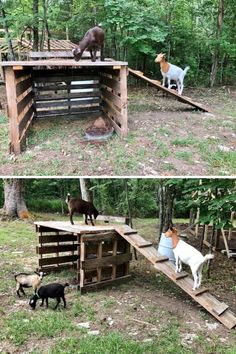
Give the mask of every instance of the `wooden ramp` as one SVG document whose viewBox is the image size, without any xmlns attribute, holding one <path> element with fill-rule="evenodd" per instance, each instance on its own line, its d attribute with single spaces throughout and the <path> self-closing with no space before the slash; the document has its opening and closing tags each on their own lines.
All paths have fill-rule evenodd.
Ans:
<svg viewBox="0 0 236 354">
<path fill-rule="evenodd" d="M 228 305 L 222 302 L 221 302 L 212 295 L 210 293 L 208 289 L 203 287 L 195 291 L 192 290 L 193 285 L 193 281 L 187 272 L 183 272 L 176 274 L 174 265 L 170 262 L 168 258 L 159 254 L 156 249 L 153 247 L 151 242 L 147 241 L 134 230 L 127 226 L 126 224 L 121 227 L 116 227 L 116 231 L 150 262 L 152 263 L 157 270 L 163 273 L 180 287 L 209 312 L 219 321 L 223 324 L 230 329 L 234 328 L 236 325 L 236 318 L 234 314 L 230 311 Z"/>
<path fill-rule="evenodd" d="M 145 76 L 144 75 L 141 71 L 137 71 L 130 68 L 128 68 L 128 70 L 131 75 L 136 77 L 147 82 L 158 89 L 163 91 L 173 96 L 178 100 L 182 102 L 190 105 L 199 110 L 206 112 L 210 112 L 210 110 L 202 105 L 198 103 L 193 101 L 191 98 L 180 95 L 174 90 L 171 90 L 162 86 L 160 82 L 156 80 L 153 80 Z"/>
</svg>

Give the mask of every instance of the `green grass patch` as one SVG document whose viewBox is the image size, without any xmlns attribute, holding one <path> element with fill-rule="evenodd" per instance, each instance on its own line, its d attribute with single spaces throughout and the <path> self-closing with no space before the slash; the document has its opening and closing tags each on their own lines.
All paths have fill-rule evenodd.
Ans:
<svg viewBox="0 0 236 354">
<path fill-rule="evenodd" d="M 172 145 L 184 147 L 190 146 L 194 146 L 195 145 L 197 141 L 194 137 L 190 136 L 189 137 L 183 138 L 176 138 L 173 140 L 171 142 Z"/>
<path fill-rule="evenodd" d="M 9 315 L 6 321 L 8 327 L 5 334 L 7 339 L 12 341 L 17 347 L 25 343 L 33 335 L 39 337 L 37 338 L 43 337 L 52 338 L 59 335 L 63 332 L 69 333 L 77 329 L 66 315 L 65 310 L 60 311 L 41 310 L 43 311 L 38 310 L 33 313 L 22 311 L 15 312 Z"/>
<path fill-rule="evenodd" d="M 175 157 L 179 159 L 183 160 L 191 164 L 193 163 L 193 153 L 188 151 L 178 151 L 175 153 Z"/>
<path fill-rule="evenodd" d="M 154 354 L 172 354 L 176 353 L 187 354 L 191 353 L 191 351 L 182 347 L 180 343 L 180 339 L 178 330 L 175 326 L 171 326 L 158 336 L 159 339 L 145 343 L 132 340 L 115 332 L 106 335 L 93 337 L 94 336 L 88 336 L 80 339 L 74 338 L 70 338 L 58 341 L 58 343 L 48 352 L 51 354 L 62 354 L 68 353 L 72 354 L 76 353 L 83 354 L 96 354 L 100 353 L 105 354 Z"/>
</svg>

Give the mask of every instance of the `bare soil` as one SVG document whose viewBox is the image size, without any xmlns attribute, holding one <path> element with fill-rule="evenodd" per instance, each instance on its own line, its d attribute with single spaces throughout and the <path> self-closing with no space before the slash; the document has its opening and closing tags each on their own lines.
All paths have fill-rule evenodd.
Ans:
<svg viewBox="0 0 236 354">
<path fill-rule="evenodd" d="M 129 136 L 123 140 L 114 134 L 107 142 L 90 142 L 85 139 L 85 130 L 95 122 L 93 118 L 36 120 L 29 133 L 26 150 L 19 156 L 9 155 L 8 146 L 8 124 L 6 120 L 1 123 L 0 175 L 110 175 L 137 175 L 142 176 L 151 175 L 170 176 L 211 175 L 235 175 L 236 108 L 235 110 L 236 87 L 223 87 L 215 89 L 186 89 L 185 95 L 209 107 L 211 113 L 195 111 L 189 106 L 169 97 L 163 97 L 162 93 L 152 88 L 139 87 L 137 88 L 129 88 L 129 112 L 128 116 Z M 4 87 L 0 87 L 0 100 L 3 106 L 3 113 L 6 112 L 6 103 Z"/>
</svg>

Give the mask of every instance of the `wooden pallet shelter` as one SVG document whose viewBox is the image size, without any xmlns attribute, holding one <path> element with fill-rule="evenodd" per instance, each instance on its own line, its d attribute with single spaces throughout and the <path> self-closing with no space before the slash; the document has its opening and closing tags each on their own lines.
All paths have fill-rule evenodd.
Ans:
<svg viewBox="0 0 236 354">
<path fill-rule="evenodd" d="M 10 152 L 17 154 L 21 153 L 25 143 L 26 135 L 33 121 L 40 118 L 61 117 L 80 117 L 84 115 L 104 116 L 109 119 L 117 134 L 121 137 L 126 137 L 128 132 L 127 113 L 127 63 L 116 61 L 100 61 L 92 62 L 89 60 L 82 60 L 78 62 L 72 59 L 48 60 L 41 60 L 4 62 L 1 63 L 3 68 L 6 86 L 8 112 L 10 131 Z"/>
<path fill-rule="evenodd" d="M 52 222 L 35 222 L 39 240 L 39 245 L 36 250 L 39 255 L 39 269 L 45 270 L 58 269 L 62 267 L 74 266 L 77 270 L 77 281 L 79 289 L 83 292 L 92 289 L 120 282 L 129 279 L 129 264 L 132 258 L 130 250 L 130 244 L 152 264 L 154 268 L 164 274 L 216 318 L 220 322 L 230 329 L 236 327 L 236 317 L 230 309 L 228 305 L 220 301 L 211 294 L 207 288 L 203 287 L 194 291 L 192 289 L 193 285 L 193 281 L 187 272 L 175 273 L 175 268 L 166 256 L 161 255 L 153 246 L 151 242 L 146 240 L 128 225 L 109 225 L 105 226 L 101 225 L 92 226 L 76 224 L 71 226 L 68 222 Z M 47 256 L 55 252 L 55 256 Z M 66 255 L 61 255 L 62 252 L 67 252 Z"/>
<path fill-rule="evenodd" d="M 38 236 L 38 244 L 36 251 L 39 256 L 38 265 L 38 269 L 48 272 L 72 267 L 76 269 L 78 289 L 82 292 L 127 280 L 130 278 L 129 271 L 129 263 L 132 258 L 130 250 L 130 244 L 121 236 L 115 231 L 114 226 L 100 225 L 95 226 L 75 224 L 71 225 L 67 222 L 35 222 Z"/>
</svg>

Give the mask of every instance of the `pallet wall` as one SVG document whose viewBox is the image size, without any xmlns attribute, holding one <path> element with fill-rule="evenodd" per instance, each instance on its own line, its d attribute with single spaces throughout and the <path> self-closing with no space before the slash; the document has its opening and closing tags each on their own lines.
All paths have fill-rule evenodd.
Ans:
<svg viewBox="0 0 236 354">
<path fill-rule="evenodd" d="M 97 117 L 101 115 L 109 119 L 117 134 L 121 137 L 127 136 L 128 132 L 127 103 L 127 66 L 113 65 L 113 67 L 100 66 L 98 61 L 94 67 L 83 67 L 77 68 L 54 66 L 50 68 L 50 59 L 47 68 L 38 66 L 24 66 L 20 65 L 10 66 L 4 66 L 4 71 L 7 95 L 8 114 L 10 123 L 10 152 L 18 154 L 22 151 L 26 138 L 27 131 L 30 126 L 33 119 L 39 119 L 53 117 L 68 116 L 80 116 L 86 114 L 90 116 Z"/>
<path fill-rule="evenodd" d="M 8 115 L 10 119 L 10 152 L 20 153 L 23 146 L 25 142 L 26 133 L 33 119 L 34 115 L 34 98 L 32 84 L 31 69 L 18 70 L 12 67 L 7 67 L 5 70 L 5 77 L 7 97 L 8 109 Z"/>
<path fill-rule="evenodd" d="M 39 258 L 38 261 L 38 270 L 41 270 L 47 272 L 59 270 L 72 267 L 76 268 L 79 257 L 79 240 L 77 236 L 73 234 L 62 231 L 54 230 L 41 227 L 37 229 L 38 233 L 38 245 L 36 248 L 36 252 Z"/>
<path fill-rule="evenodd" d="M 78 272 L 78 277 L 77 277 L 81 292 L 87 291 L 95 288 L 99 288 L 104 286 L 117 283 L 119 281 L 123 281 L 129 278 L 129 263 L 132 258 L 132 255 L 130 251 L 130 244 L 115 231 L 113 232 L 107 232 L 96 234 L 87 234 L 81 236 L 81 243 L 79 265 L 77 268 Z"/>
<path fill-rule="evenodd" d="M 102 110 L 110 119 L 116 131 L 118 131 L 120 136 L 126 136 L 128 132 L 127 113 L 127 104 L 128 100 L 127 93 L 127 71 L 126 67 L 123 67 L 119 69 L 114 69 L 106 68 L 100 71 L 101 81 L 101 90 L 102 106 Z"/>
<path fill-rule="evenodd" d="M 93 69 L 88 70 L 84 69 L 80 69 L 74 70 L 67 69 L 63 70 L 34 70 L 33 78 L 35 99 L 36 114 L 36 118 L 43 118 L 57 116 L 68 116 L 86 113 L 92 113 L 101 112 L 100 101 L 101 103 L 100 84 L 100 78 L 97 70 Z"/>
</svg>

